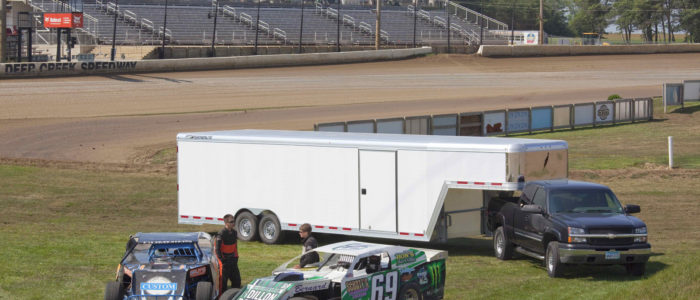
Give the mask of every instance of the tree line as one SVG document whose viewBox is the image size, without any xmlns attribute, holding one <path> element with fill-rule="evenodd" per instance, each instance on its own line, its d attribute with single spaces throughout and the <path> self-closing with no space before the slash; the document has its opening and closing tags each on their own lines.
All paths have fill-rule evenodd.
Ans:
<svg viewBox="0 0 700 300">
<path fill-rule="evenodd" d="M 543 9 L 544 30 L 547 34 L 557 36 L 580 36 L 584 33 L 593 33 L 604 34 L 609 25 L 614 25 L 622 34 L 625 41 L 630 43 L 633 32 L 641 32 L 641 39 L 646 42 L 700 42 L 700 0 L 543 0 Z M 455 2 L 477 11 L 513 26 L 517 30 L 539 30 L 539 0 L 459 0 Z"/>
</svg>

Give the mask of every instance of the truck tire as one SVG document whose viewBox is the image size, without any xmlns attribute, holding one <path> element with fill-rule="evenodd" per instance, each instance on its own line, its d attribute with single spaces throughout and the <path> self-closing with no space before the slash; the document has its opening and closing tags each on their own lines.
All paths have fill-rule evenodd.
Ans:
<svg viewBox="0 0 700 300">
<path fill-rule="evenodd" d="M 402 287 L 398 295 L 398 300 L 422 300 L 422 293 L 421 295 L 419 286 L 414 283 L 410 283 Z"/>
<path fill-rule="evenodd" d="M 497 258 L 501 260 L 508 260 L 512 258 L 514 249 L 514 245 L 508 241 L 507 237 L 504 232 L 502 225 L 496 229 L 493 240 L 494 246 L 494 253 Z"/>
<path fill-rule="evenodd" d="M 560 277 L 564 269 L 564 265 L 560 261 L 558 242 L 553 241 L 548 243 L 544 262 L 548 275 L 553 278 Z"/>
<path fill-rule="evenodd" d="M 646 263 L 632 263 L 630 264 L 626 264 L 626 269 L 628 274 L 634 276 L 643 276 L 645 272 L 645 267 Z"/>
<path fill-rule="evenodd" d="M 274 214 L 265 214 L 261 220 L 259 226 L 259 230 L 258 230 L 261 241 L 267 244 L 276 244 L 282 240 L 283 233 L 278 219 Z"/>
<path fill-rule="evenodd" d="M 116 281 L 111 281 L 106 284 L 104 299 L 107 300 L 122 300 L 124 297 L 125 292 L 120 282 Z"/>
<path fill-rule="evenodd" d="M 251 241 L 256 239 L 258 235 L 258 220 L 256 216 L 249 212 L 242 212 L 237 216 L 236 221 L 236 228 L 238 235 L 238 239 L 245 241 Z"/>
<path fill-rule="evenodd" d="M 196 295 L 195 299 L 198 300 L 211 300 L 212 298 L 212 291 L 213 291 L 211 282 L 201 281 L 197 283 L 196 288 Z"/>
<path fill-rule="evenodd" d="M 227 289 L 224 293 L 223 292 L 219 298 L 219 300 L 232 300 L 240 291 L 240 289 L 236 288 L 229 288 L 231 289 Z"/>
</svg>

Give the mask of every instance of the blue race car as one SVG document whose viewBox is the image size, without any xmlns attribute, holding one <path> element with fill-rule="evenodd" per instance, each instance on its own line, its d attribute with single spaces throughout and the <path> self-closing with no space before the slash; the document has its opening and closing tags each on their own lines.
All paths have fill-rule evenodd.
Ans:
<svg viewBox="0 0 700 300">
<path fill-rule="evenodd" d="M 208 300 L 216 298 L 219 294 L 215 287 L 219 277 L 218 267 L 213 249 L 212 237 L 204 232 L 191 232 L 189 233 L 138 233 L 130 237 L 126 247 L 126 251 L 118 267 L 116 280 L 107 283 L 105 293 L 105 300 L 144 299 L 185 300 L 187 299 Z"/>
</svg>

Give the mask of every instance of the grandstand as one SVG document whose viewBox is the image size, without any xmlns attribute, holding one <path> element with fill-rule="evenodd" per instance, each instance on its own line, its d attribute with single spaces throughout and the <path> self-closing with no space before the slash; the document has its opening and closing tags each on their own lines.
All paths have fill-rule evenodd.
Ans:
<svg viewBox="0 0 700 300">
<path fill-rule="evenodd" d="M 303 31 L 300 36 L 302 9 L 299 1 L 289 4 L 266 2 L 260 3 L 259 16 L 256 2 L 218 0 L 168 0 L 167 21 L 164 29 L 165 0 L 120 0 L 118 6 L 111 0 L 86 0 L 78 7 L 68 7 L 73 11 L 84 11 L 85 27 L 76 33 L 81 44 L 111 44 L 114 19 L 116 13 L 117 23 L 115 40 L 117 45 L 159 45 L 165 37 L 168 45 L 212 45 L 215 12 L 217 21 L 215 45 L 251 45 L 256 43 L 260 45 L 317 45 L 335 45 L 338 41 L 342 45 L 374 45 L 377 11 L 369 2 L 358 2 L 354 5 L 330 4 L 324 1 L 306 2 L 303 11 Z M 451 2 L 445 9 L 445 2 L 440 2 L 437 7 L 415 7 L 411 5 L 387 5 L 381 8 L 380 42 L 385 45 L 447 45 L 449 33 L 452 45 L 501 44 L 506 40 L 493 33 L 506 30 L 508 25 Z M 48 12 L 66 10 L 65 3 L 58 0 L 29 0 L 32 10 L 39 12 Z M 57 38 L 48 30 L 39 30 L 34 41 L 50 43 Z"/>
</svg>

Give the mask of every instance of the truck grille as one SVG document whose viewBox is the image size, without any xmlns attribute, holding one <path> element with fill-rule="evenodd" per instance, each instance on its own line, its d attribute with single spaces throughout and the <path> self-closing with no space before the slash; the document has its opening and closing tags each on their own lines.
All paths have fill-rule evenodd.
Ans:
<svg viewBox="0 0 700 300">
<path fill-rule="evenodd" d="M 634 242 L 634 238 L 618 238 L 614 239 L 602 238 L 590 238 L 588 243 L 591 245 L 602 246 L 630 245 Z M 634 233 L 634 228 L 607 228 L 603 229 L 589 229 L 589 234 L 629 234 Z"/>
</svg>

